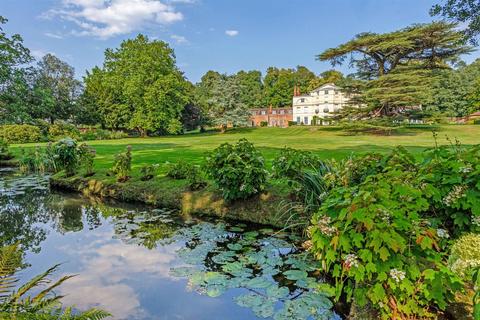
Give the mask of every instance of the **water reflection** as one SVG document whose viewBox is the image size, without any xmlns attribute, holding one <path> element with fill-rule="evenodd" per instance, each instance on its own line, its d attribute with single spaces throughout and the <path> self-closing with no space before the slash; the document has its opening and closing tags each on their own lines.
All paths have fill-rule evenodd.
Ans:
<svg viewBox="0 0 480 320">
<path fill-rule="evenodd" d="M 0 173 L 0 245 L 20 242 L 25 251 L 25 260 L 33 266 L 22 273 L 25 280 L 56 263 L 63 262 L 62 271 L 66 274 L 79 274 L 60 287 L 58 294 L 65 295 L 64 303 L 84 309 L 96 306 L 111 312 L 116 319 L 257 319 L 257 315 L 268 315 L 254 304 L 267 304 L 270 311 L 272 304 L 287 302 L 300 292 L 308 293 L 307 283 L 294 283 L 300 281 L 312 281 L 311 274 L 304 278 L 293 281 L 281 273 L 293 269 L 302 271 L 309 269 L 297 261 L 292 264 L 291 247 L 286 241 L 269 236 L 270 230 L 256 231 L 249 228 L 197 221 L 183 221 L 176 212 L 110 203 L 106 204 L 95 199 L 88 199 L 70 194 L 50 193 L 46 179 L 41 177 L 22 177 Z M 267 290 L 272 296 L 266 299 L 247 296 L 248 290 L 260 285 L 266 277 L 276 285 Z M 312 313 L 302 318 L 329 319 L 333 316 L 325 307 L 328 303 L 324 302 L 322 317 Z M 212 272 L 223 281 L 219 283 L 215 282 Z M 306 304 L 304 308 L 312 308 L 313 304 Z M 179 270 L 190 271 L 179 275 Z M 283 253 L 279 247 L 288 247 Z M 201 295 L 204 289 L 210 295 Z"/>
</svg>

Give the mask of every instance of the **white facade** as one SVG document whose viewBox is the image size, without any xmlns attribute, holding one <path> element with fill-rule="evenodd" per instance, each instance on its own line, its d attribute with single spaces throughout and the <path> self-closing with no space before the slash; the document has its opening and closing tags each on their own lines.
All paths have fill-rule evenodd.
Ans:
<svg viewBox="0 0 480 320">
<path fill-rule="evenodd" d="M 297 121 L 297 124 L 311 125 L 316 115 L 316 119 L 322 119 L 323 124 L 328 124 L 328 118 L 332 116 L 332 113 L 336 112 L 345 106 L 348 99 L 343 92 L 342 94 L 341 88 L 333 84 L 326 84 L 306 94 L 293 97 L 293 121 Z"/>
</svg>

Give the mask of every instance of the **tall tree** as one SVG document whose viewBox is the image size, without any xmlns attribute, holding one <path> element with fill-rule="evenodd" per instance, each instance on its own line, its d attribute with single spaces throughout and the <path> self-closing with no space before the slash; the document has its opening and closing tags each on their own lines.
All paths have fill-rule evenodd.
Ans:
<svg viewBox="0 0 480 320">
<path fill-rule="evenodd" d="M 316 57 L 320 60 L 331 62 L 333 66 L 344 63 L 349 58 L 350 65 L 357 68 L 356 77 L 370 81 L 366 85 L 363 93 L 367 106 L 357 109 L 362 116 L 389 116 L 404 112 L 406 108 L 423 105 L 430 96 L 429 85 L 434 75 L 431 71 L 444 68 L 449 68 L 449 63 L 456 61 L 461 54 L 469 53 L 472 49 L 463 43 L 463 35 L 455 29 L 455 24 L 440 22 L 435 22 L 430 24 L 418 24 L 393 32 L 383 34 L 365 33 L 358 35 L 352 40 L 335 48 L 329 49 Z"/>
<path fill-rule="evenodd" d="M 187 82 L 176 66 L 176 59 L 173 50 L 164 41 L 150 41 L 145 35 L 139 35 L 134 39 L 123 41 L 118 49 L 106 49 L 105 54 L 105 61 L 102 69 L 97 68 L 87 75 L 85 81 L 87 86 L 86 91 L 98 104 L 104 122 L 108 127 L 134 129 L 139 131 L 142 136 L 152 133 L 177 133 L 182 130 L 181 119 L 182 111 L 190 100 Z"/>
<path fill-rule="evenodd" d="M 464 31 L 466 38 L 470 40 L 472 44 L 478 44 L 478 40 L 477 38 L 480 33 L 480 1 L 476 0 L 444 0 L 439 4 L 433 6 L 430 12 L 432 16 L 442 16 L 447 19 L 467 25 L 467 27 Z"/>
<path fill-rule="evenodd" d="M 240 101 L 244 104 L 249 108 L 261 107 L 263 104 L 263 90 L 262 75 L 260 71 L 254 70 L 252 71 L 242 71 L 238 72 L 235 76 L 240 87 Z"/>
<path fill-rule="evenodd" d="M 57 120 L 70 120 L 75 113 L 75 104 L 76 100 L 80 94 L 81 84 L 75 77 L 74 69 L 70 65 L 51 54 L 47 54 L 42 58 L 37 67 L 34 83 L 34 87 L 36 99 L 36 113 L 37 117 L 49 119 L 52 124 Z"/>
<path fill-rule="evenodd" d="M 2 27 L 8 20 L 0 15 L 0 123 L 21 123 L 30 119 L 28 100 L 30 90 L 28 80 L 29 70 L 24 66 L 33 60 L 28 49 L 23 44 L 23 40 L 21 36 L 17 34 L 8 36 Z"/>
</svg>

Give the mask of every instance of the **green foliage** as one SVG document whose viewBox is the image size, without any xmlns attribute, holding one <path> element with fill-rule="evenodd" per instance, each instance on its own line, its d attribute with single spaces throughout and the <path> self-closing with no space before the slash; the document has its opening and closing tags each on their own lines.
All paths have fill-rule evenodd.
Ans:
<svg viewBox="0 0 480 320">
<path fill-rule="evenodd" d="M 266 121 L 261 121 L 260 124 L 261 127 L 267 127 L 268 126 L 268 122 Z"/>
<path fill-rule="evenodd" d="M 181 160 L 180 161 L 172 164 L 169 164 L 168 167 L 166 175 L 171 178 L 176 179 L 184 179 L 188 178 L 188 176 L 193 167 L 193 165 L 187 161 Z"/>
<path fill-rule="evenodd" d="M 478 268 L 480 268 L 480 234 L 465 234 L 455 241 L 451 247 L 450 254 L 448 261 L 449 266 L 453 272 L 459 275 L 464 279 L 468 281 L 472 279 L 474 271 Z"/>
<path fill-rule="evenodd" d="M 148 165 L 145 165 L 140 168 L 141 176 L 141 180 L 143 181 L 147 181 L 153 179 L 156 173 L 156 171 L 158 167 L 158 165 L 146 164 Z"/>
<path fill-rule="evenodd" d="M 80 138 L 80 131 L 73 125 L 66 123 L 55 123 L 57 124 L 50 125 L 48 129 L 48 137 L 49 141 L 53 141 L 71 137 L 69 138 L 78 139 Z"/>
<path fill-rule="evenodd" d="M 19 168 L 21 172 L 26 173 L 30 172 L 43 174 L 47 172 L 57 172 L 57 164 L 55 160 L 54 151 L 53 147 L 50 143 L 47 147 L 43 148 L 38 147 L 26 150 L 22 149 L 19 157 L 18 158 Z"/>
<path fill-rule="evenodd" d="M 34 115 L 36 118 L 49 119 L 52 125 L 57 120 L 68 120 L 76 113 L 75 102 L 80 93 L 81 83 L 75 77 L 74 69 L 69 65 L 52 54 L 48 53 L 39 62 L 35 71 L 33 87 L 33 99 L 35 100 L 34 109 Z"/>
<path fill-rule="evenodd" d="M 210 176 L 221 190 L 225 200 L 230 201 L 238 199 L 245 199 L 259 193 L 264 189 L 268 173 L 265 169 L 264 157 L 256 150 L 252 143 L 245 139 L 241 139 L 235 144 L 224 143 L 207 155 L 205 165 L 207 174 Z"/>
<path fill-rule="evenodd" d="M 443 310 L 454 298 L 454 293 L 463 287 L 459 276 L 448 269 L 444 256 L 449 250 L 450 238 L 464 233 L 478 230 L 480 189 L 479 160 L 480 147 L 468 148 L 453 145 L 433 149 L 425 154 L 423 161 L 419 161 L 406 151 L 400 148 L 385 156 L 369 156 L 352 159 L 344 165 L 345 170 L 325 175 L 325 180 L 332 186 L 313 219 L 308 231 L 312 241 L 312 251 L 321 263 L 323 271 L 331 275 L 336 283 L 336 297 L 344 296 L 349 300 L 353 299 L 360 305 L 370 303 L 382 314 L 382 318 L 401 317 L 433 317 L 432 308 Z"/>
<path fill-rule="evenodd" d="M 475 288 L 477 288 L 473 298 L 473 304 L 474 308 L 473 315 L 475 320 L 480 318 L 480 290 L 477 289 L 480 287 L 480 268 L 477 268 L 474 273 L 473 278 L 473 283 Z"/>
<path fill-rule="evenodd" d="M 163 41 L 150 41 L 145 35 L 139 35 L 135 38 L 123 41 L 118 49 L 108 49 L 105 53 L 105 61 L 102 68 L 95 68 L 87 74 L 85 81 L 86 85 L 84 99 L 89 104 L 97 106 L 101 121 L 106 127 L 116 129 L 120 128 L 137 130 L 143 137 L 150 133 L 168 133 L 175 134 L 180 132 L 182 127 L 180 120 L 183 109 L 191 100 L 190 87 L 182 74 L 176 66 L 174 51 Z"/>
<path fill-rule="evenodd" d="M 9 160 L 13 158 L 14 157 L 9 151 L 9 146 L 7 142 L 0 138 L 0 160 Z"/>
<path fill-rule="evenodd" d="M 81 156 L 88 157 L 86 147 L 79 148 L 76 140 L 70 138 L 66 138 L 59 141 L 53 145 L 53 149 L 54 157 L 57 169 L 64 169 L 67 176 L 73 176 L 76 172 L 80 164 Z"/>
<path fill-rule="evenodd" d="M 79 159 L 80 164 L 85 170 L 85 176 L 92 176 L 94 173 L 94 159 L 96 155 L 96 150 L 83 143 L 78 147 Z"/>
<path fill-rule="evenodd" d="M 190 171 L 188 174 L 187 178 L 189 189 L 193 191 L 201 189 L 206 187 L 207 186 L 207 182 L 204 177 L 203 175 L 204 175 L 202 171 L 199 166 L 192 166 Z"/>
<path fill-rule="evenodd" d="M 129 179 L 129 174 L 131 171 L 132 156 L 131 153 L 131 145 L 127 146 L 127 147 L 125 152 L 119 153 L 115 155 L 114 163 L 111 172 L 116 175 L 117 179 L 117 181 L 122 182 L 124 182 Z"/>
<path fill-rule="evenodd" d="M 480 27 L 479 23 L 480 17 L 480 3 L 475 1 L 461 0 L 450 0 L 446 1 L 441 1 L 443 4 L 437 4 L 433 6 L 430 12 L 432 16 L 437 16 L 439 15 L 447 19 L 468 25 L 468 26 L 464 31 L 466 38 L 470 40 L 472 44 L 476 45 L 478 42 L 476 38 L 480 33 Z"/>
<path fill-rule="evenodd" d="M 94 129 L 96 130 L 88 130 L 80 134 L 81 140 L 85 141 L 94 140 L 106 140 L 129 138 L 129 134 L 122 131 L 114 131 L 99 129 Z"/>
<path fill-rule="evenodd" d="M 11 144 L 14 143 L 22 143 L 39 142 L 41 139 L 41 135 L 40 130 L 38 127 L 30 125 L 2 125 L 0 128 L 0 138 L 6 142 Z"/>
<path fill-rule="evenodd" d="M 22 253 L 17 244 L 0 248 L 0 315 L 1 319 L 35 319 L 56 320 L 60 319 L 65 320 L 98 320 L 111 316 L 107 312 L 96 309 L 91 309 L 84 312 L 73 312 L 71 306 L 63 309 L 60 301 L 62 297 L 54 294 L 54 289 L 73 277 L 70 275 L 64 276 L 57 281 L 53 282 L 48 278 L 59 269 L 59 264 L 36 276 L 16 289 L 18 280 L 15 274 L 23 267 L 22 260 Z M 38 287 L 47 285 L 39 291 Z"/>
<path fill-rule="evenodd" d="M 427 103 L 432 95 L 431 90 L 431 83 L 434 70 L 448 68 L 450 62 L 456 60 L 460 55 L 470 52 L 471 48 L 464 44 L 462 33 L 456 29 L 456 25 L 444 22 L 435 22 L 428 24 L 416 24 L 397 31 L 381 34 L 368 32 L 357 35 L 354 39 L 334 48 L 328 49 L 316 57 L 322 61 L 330 61 L 333 66 L 341 64 L 350 57 L 350 64 L 357 67 L 357 77 L 366 80 L 360 93 L 346 90 L 353 96 L 357 93 L 355 101 L 363 107 L 350 109 L 350 116 L 354 113 L 359 118 L 382 116 L 390 116 L 409 111 L 414 107 Z"/>
<path fill-rule="evenodd" d="M 334 319 L 333 304 L 329 298 L 331 294 L 329 286 L 321 281 L 315 273 L 315 261 L 296 249 L 290 241 L 294 241 L 294 236 L 286 240 L 270 236 L 273 230 L 265 229 L 257 231 L 245 231 L 241 226 L 229 227 L 222 224 L 213 225 L 206 222 L 195 226 L 180 230 L 179 235 L 186 242 L 186 246 L 178 251 L 179 255 L 188 266 L 171 269 L 171 275 L 178 277 L 187 277 L 189 281 L 189 288 L 199 293 L 212 297 L 218 297 L 228 290 L 237 288 L 244 289 L 242 294 L 235 297 L 235 302 L 240 306 L 249 308 L 260 318 L 272 318 L 277 320 L 298 319 Z"/>
<path fill-rule="evenodd" d="M 290 180 L 297 181 L 304 171 L 316 169 L 316 168 L 320 163 L 320 159 L 316 156 L 310 152 L 291 148 L 287 147 L 284 147 L 273 161 L 272 165 L 273 177 L 276 178 L 286 178 Z"/>
</svg>

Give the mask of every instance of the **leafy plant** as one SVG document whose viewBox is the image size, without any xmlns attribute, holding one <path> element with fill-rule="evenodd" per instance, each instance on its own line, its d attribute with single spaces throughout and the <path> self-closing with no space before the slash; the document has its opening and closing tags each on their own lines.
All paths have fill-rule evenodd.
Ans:
<svg viewBox="0 0 480 320">
<path fill-rule="evenodd" d="M 87 144 L 83 143 L 78 147 L 79 157 L 80 164 L 84 167 L 85 171 L 85 176 L 92 176 L 94 173 L 94 159 L 96 155 L 96 151 L 91 146 L 90 148 Z"/>
<path fill-rule="evenodd" d="M 233 145 L 226 142 L 207 155 L 205 167 L 208 174 L 222 191 L 223 198 L 228 201 L 239 199 L 245 199 L 259 193 L 264 189 L 268 174 L 265 168 L 264 158 L 247 139 L 242 139 Z"/>
<path fill-rule="evenodd" d="M 207 182 L 204 178 L 201 169 L 197 166 L 192 166 L 188 174 L 187 179 L 189 188 L 193 191 L 205 188 L 207 184 Z"/>
<path fill-rule="evenodd" d="M 115 158 L 114 163 L 112 168 L 112 172 L 116 175 L 118 183 L 119 182 L 124 182 L 128 180 L 130 176 L 128 176 L 131 171 L 132 156 L 131 153 L 131 146 L 129 145 L 124 153 L 119 153 L 115 155 Z"/>
<path fill-rule="evenodd" d="M 465 234 L 455 241 L 451 247 L 450 254 L 448 261 L 448 264 L 452 271 L 459 275 L 463 278 L 468 281 L 473 278 L 473 274 L 476 268 L 480 268 L 480 235 L 471 233 L 472 234 Z"/>
<path fill-rule="evenodd" d="M 48 144 L 46 148 L 42 148 L 38 147 L 31 149 L 26 150 L 22 149 L 19 157 L 18 158 L 19 168 L 22 173 L 32 172 L 42 174 L 48 172 L 57 172 L 57 166 L 52 145 Z"/>
<path fill-rule="evenodd" d="M 84 312 L 74 312 L 70 306 L 63 310 L 60 300 L 63 298 L 54 294 L 53 290 L 74 276 L 67 275 L 54 282 L 48 279 L 54 272 L 58 270 L 59 264 L 36 276 L 15 290 L 18 281 L 16 274 L 22 266 L 22 254 L 17 245 L 13 245 L 0 248 L 0 318 L 5 319 L 44 319 L 49 320 L 60 319 L 71 320 L 76 319 L 93 320 L 97 320 L 109 317 L 110 313 L 97 309 L 91 309 Z M 38 287 L 45 285 L 47 286 L 41 290 L 36 290 Z M 31 291 L 37 291 L 35 295 L 31 295 Z"/>
<path fill-rule="evenodd" d="M 145 165 L 140 168 L 141 176 L 141 180 L 144 181 L 150 180 L 154 178 L 156 170 L 157 170 L 158 166 L 159 165 L 146 164 L 148 165 Z"/>
<path fill-rule="evenodd" d="M 82 151 L 77 146 L 76 140 L 70 138 L 66 138 L 59 141 L 53 145 L 53 149 L 55 158 L 55 162 L 58 168 L 65 169 L 66 176 L 73 176 L 78 168 Z"/>
<path fill-rule="evenodd" d="M 273 161 L 272 165 L 273 175 L 274 178 L 286 178 L 292 181 L 298 181 L 300 177 L 305 171 L 310 170 L 315 170 L 321 162 L 319 158 L 310 152 L 286 147 L 280 151 L 280 152 L 277 156 Z"/>
<path fill-rule="evenodd" d="M 453 299 L 455 292 L 462 289 L 462 280 L 447 267 L 444 257 L 449 250 L 450 238 L 465 232 L 478 230 L 479 212 L 480 179 L 478 162 L 480 147 L 464 149 L 458 145 L 437 148 L 425 153 L 425 158 L 420 162 L 404 149 L 400 148 L 385 156 L 372 155 L 346 162 L 343 170 L 326 174 L 324 178 L 330 186 L 330 190 L 318 210 L 313 216 L 308 232 L 311 239 L 311 250 L 320 261 L 324 272 L 332 276 L 336 289 L 336 299 L 344 297 L 361 305 L 372 304 L 384 319 L 420 317 L 426 318 L 434 316 L 434 310 L 444 310 Z"/>
<path fill-rule="evenodd" d="M 166 175 L 171 178 L 180 180 L 183 179 L 187 179 L 189 175 L 192 170 L 193 166 L 192 164 L 183 160 L 181 160 L 177 162 L 172 164 L 169 164 L 168 167 Z"/>
<path fill-rule="evenodd" d="M 80 132 L 73 124 L 63 123 L 60 122 L 49 126 L 48 131 L 48 137 L 50 141 L 52 141 L 60 139 L 69 138 L 80 139 L 81 135 L 80 136 Z"/>
<path fill-rule="evenodd" d="M 13 158 L 14 157 L 9 151 L 9 147 L 7 142 L 0 138 L 0 160 L 9 160 Z"/>
<path fill-rule="evenodd" d="M 0 125 L 0 138 L 4 140 L 5 142 L 10 143 L 22 143 L 39 142 L 42 138 L 40 130 L 38 127 L 30 125 L 13 125 Z"/>
</svg>

